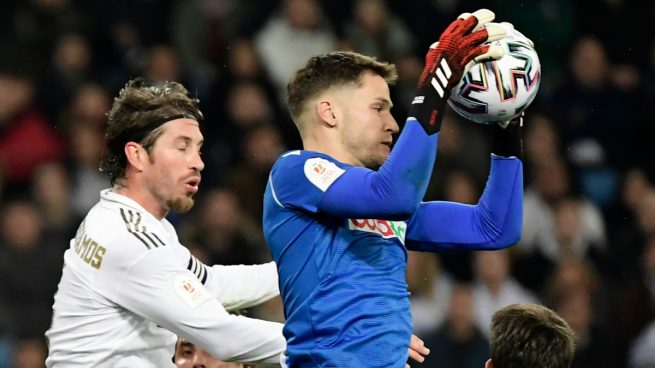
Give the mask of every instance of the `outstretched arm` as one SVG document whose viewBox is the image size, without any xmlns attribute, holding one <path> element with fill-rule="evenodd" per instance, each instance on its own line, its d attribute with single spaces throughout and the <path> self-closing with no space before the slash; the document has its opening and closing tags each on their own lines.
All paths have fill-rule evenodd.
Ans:
<svg viewBox="0 0 655 368">
<path fill-rule="evenodd" d="M 506 34 L 503 28 L 489 23 L 495 17 L 492 11 L 481 9 L 472 14 L 464 13 L 444 31 L 437 42 L 431 46 L 426 56 L 424 69 L 419 79 L 417 93 L 410 107 L 409 117 L 397 143 L 389 158 L 377 172 L 362 168 L 349 168 L 338 181 L 328 188 L 319 206 L 319 210 L 336 215 L 347 217 L 396 219 L 407 219 L 418 207 L 427 187 L 435 158 L 439 132 L 451 88 L 459 82 L 463 73 L 476 61 L 501 58 L 504 50 L 496 46 L 482 45 L 486 41 L 500 39 Z"/>
<path fill-rule="evenodd" d="M 451 202 L 432 202 L 422 203 L 418 210 L 408 223 L 406 243 L 408 249 L 423 251 L 436 251 L 454 249 L 488 250 L 505 248 L 520 241 L 523 206 L 523 177 L 521 161 L 515 157 L 509 158 L 493 155 L 490 174 L 483 195 L 477 205 L 468 205 Z"/>
</svg>

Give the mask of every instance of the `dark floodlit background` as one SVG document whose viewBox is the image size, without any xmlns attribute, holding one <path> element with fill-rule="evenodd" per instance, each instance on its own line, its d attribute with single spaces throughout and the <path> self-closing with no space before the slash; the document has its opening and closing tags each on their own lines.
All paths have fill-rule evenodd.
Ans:
<svg viewBox="0 0 655 368">
<path fill-rule="evenodd" d="M 0 10 L 0 367 L 41 367 L 46 353 L 44 334 L 50 323 L 52 299 L 61 271 L 63 253 L 78 224 L 109 182 L 97 169 L 102 153 L 105 116 L 115 95 L 128 79 L 139 75 L 181 82 L 200 98 L 205 117 L 205 169 L 196 207 L 186 215 L 170 215 L 183 243 L 208 264 L 263 263 L 271 259 L 261 234 L 262 197 L 270 167 L 281 152 L 302 147 L 284 104 L 285 83 L 310 55 L 337 49 L 353 49 L 397 64 L 401 80 L 392 90 L 397 121 L 403 122 L 426 49 L 459 13 L 485 7 L 496 12 L 498 21 L 509 21 L 534 41 L 543 66 L 540 93 L 525 117 L 525 216 L 522 242 L 507 251 L 494 252 L 408 255 L 408 277 L 416 332 L 433 351 L 426 367 L 482 367 L 486 359 L 490 316 L 499 306 L 522 301 L 540 302 L 558 311 L 571 325 L 579 337 L 575 367 L 646 367 L 655 364 L 655 175 L 655 54 L 654 1 L 630 0 L 565 1 L 348 0 L 178 0 L 2 0 Z M 488 130 L 451 114 L 444 123 L 435 170 L 426 200 L 450 200 L 475 204 L 485 183 L 488 167 Z M 279 299 L 247 312 L 252 316 L 283 321 Z"/>
</svg>

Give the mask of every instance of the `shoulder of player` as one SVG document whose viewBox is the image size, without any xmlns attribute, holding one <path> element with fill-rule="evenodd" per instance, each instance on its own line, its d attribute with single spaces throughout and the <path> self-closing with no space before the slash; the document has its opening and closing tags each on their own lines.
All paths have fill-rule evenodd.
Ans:
<svg viewBox="0 0 655 368">
<path fill-rule="evenodd" d="M 304 171 L 312 169 L 319 170 L 324 167 L 330 167 L 334 166 L 343 169 L 349 167 L 328 155 L 314 151 L 298 150 L 293 151 L 289 151 L 281 155 L 273 166 L 273 172 L 285 171 L 290 170 L 299 169 Z"/>
<path fill-rule="evenodd" d="M 115 248 L 130 252 L 149 251 L 175 243 L 168 231 L 175 231 L 166 228 L 165 223 L 160 222 L 150 215 L 140 210 L 120 204 L 116 204 L 109 206 L 97 207 L 90 211 L 81 227 L 83 232 L 88 236 L 107 247 Z"/>
</svg>

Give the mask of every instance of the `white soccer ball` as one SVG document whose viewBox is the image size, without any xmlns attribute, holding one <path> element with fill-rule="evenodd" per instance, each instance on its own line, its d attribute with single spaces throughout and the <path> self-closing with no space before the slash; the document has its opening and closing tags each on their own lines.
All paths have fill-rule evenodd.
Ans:
<svg viewBox="0 0 655 368">
<path fill-rule="evenodd" d="M 533 102 L 539 88 L 541 77 L 541 67 L 537 53 L 531 40 L 510 26 L 504 25 L 507 30 L 507 36 L 503 39 L 496 41 L 488 42 L 488 44 L 495 44 L 504 48 L 505 54 L 501 59 L 474 64 L 468 72 L 463 75 L 459 83 L 452 90 L 448 102 L 455 111 L 467 119 L 482 124 L 492 124 L 513 119 L 521 114 Z"/>
</svg>

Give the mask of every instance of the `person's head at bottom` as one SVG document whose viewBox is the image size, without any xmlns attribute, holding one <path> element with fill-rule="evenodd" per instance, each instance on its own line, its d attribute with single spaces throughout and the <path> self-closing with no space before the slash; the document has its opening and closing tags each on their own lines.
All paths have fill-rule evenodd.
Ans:
<svg viewBox="0 0 655 368">
<path fill-rule="evenodd" d="M 237 363 L 232 363 L 224 362 L 214 357 L 196 345 L 183 338 L 178 338 L 175 350 L 174 361 L 177 368 L 247 368 L 252 366 Z"/>
<path fill-rule="evenodd" d="M 575 337 L 574 333 L 567 323 L 553 311 L 543 306 L 535 304 L 513 304 L 496 311 L 492 318 L 490 346 L 490 359 L 485 363 L 485 368 L 569 368 L 573 358 L 575 347 Z"/>
</svg>

